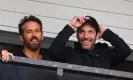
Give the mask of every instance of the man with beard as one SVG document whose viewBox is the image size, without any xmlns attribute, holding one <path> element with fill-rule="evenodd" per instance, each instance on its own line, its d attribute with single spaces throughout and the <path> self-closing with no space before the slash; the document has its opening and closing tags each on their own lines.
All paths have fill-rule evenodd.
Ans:
<svg viewBox="0 0 133 80">
<path fill-rule="evenodd" d="M 30 15 L 32 16 L 26 16 L 22 19 L 21 20 L 19 24 L 18 23 L 19 29 L 19 33 L 21 42 L 24 44 L 24 47 L 17 50 L 12 54 L 16 56 L 26 57 L 32 59 L 47 60 L 49 60 L 49 58 L 47 54 L 45 53 L 41 53 L 40 48 L 41 43 L 43 39 L 42 23 L 37 17 Z M 6 54 L 6 60 L 4 61 L 8 61 L 10 54 Z"/>
<path fill-rule="evenodd" d="M 130 53 L 131 51 L 128 45 L 116 34 L 109 29 L 105 29 L 97 23 L 97 22 L 93 17 L 89 16 L 84 17 L 82 16 L 75 16 L 70 22 L 70 23 L 66 25 L 63 29 L 57 36 L 54 40 L 50 48 L 50 52 L 52 56 L 53 59 L 57 61 L 80 65 L 89 66 L 103 68 L 110 68 L 121 62 L 125 60 Z M 67 46 L 65 46 L 65 45 L 69 38 L 75 31 L 76 29 L 78 42 L 75 42 L 74 47 L 74 48 Z M 101 38 L 109 42 L 114 47 L 110 47 L 105 43 L 96 43 L 97 38 L 98 39 Z"/>
</svg>

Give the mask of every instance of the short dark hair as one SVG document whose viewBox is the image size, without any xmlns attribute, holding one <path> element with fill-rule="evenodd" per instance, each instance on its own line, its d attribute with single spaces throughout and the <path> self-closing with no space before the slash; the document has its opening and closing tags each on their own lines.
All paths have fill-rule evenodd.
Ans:
<svg viewBox="0 0 133 80">
<path fill-rule="evenodd" d="M 22 28 L 25 23 L 31 21 L 37 22 L 40 26 L 42 32 L 42 23 L 40 19 L 32 15 L 29 16 L 26 16 L 20 20 L 19 25 L 18 23 L 19 29 L 19 35 L 23 35 L 23 28 Z"/>
<path fill-rule="evenodd" d="M 82 27 L 85 25 L 91 25 L 95 30 L 97 34 L 99 31 L 100 31 L 98 21 L 97 23 L 96 19 L 90 16 L 84 16 L 86 17 L 86 21 L 81 25 L 82 26 L 78 28 L 77 31 L 78 32 L 81 28 Z"/>
</svg>

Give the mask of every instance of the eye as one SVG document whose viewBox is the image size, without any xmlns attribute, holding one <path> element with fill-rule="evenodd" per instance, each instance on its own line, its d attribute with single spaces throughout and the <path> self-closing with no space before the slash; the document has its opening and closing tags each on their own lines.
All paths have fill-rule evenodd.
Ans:
<svg viewBox="0 0 133 80">
<path fill-rule="evenodd" d="M 35 32 L 40 32 L 40 30 L 36 29 Z"/>
<path fill-rule="evenodd" d="M 29 30 L 25 33 L 31 33 L 33 31 Z"/>
<path fill-rule="evenodd" d="M 95 32 L 91 30 L 87 31 L 91 34 Z"/>
<path fill-rule="evenodd" d="M 90 30 L 89 33 L 93 33 L 94 32 Z"/>
<path fill-rule="evenodd" d="M 84 31 L 85 30 L 80 30 L 79 33 L 83 33 Z"/>
</svg>

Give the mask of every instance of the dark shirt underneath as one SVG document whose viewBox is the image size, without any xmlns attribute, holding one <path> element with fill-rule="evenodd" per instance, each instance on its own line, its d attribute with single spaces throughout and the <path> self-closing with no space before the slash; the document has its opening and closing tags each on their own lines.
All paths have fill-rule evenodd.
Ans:
<svg viewBox="0 0 133 80">
<path fill-rule="evenodd" d="M 2 51 L 2 47 L 0 47 L 0 54 Z"/>
<path fill-rule="evenodd" d="M 25 57 L 29 58 L 24 54 L 23 49 L 24 48 L 20 48 L 16 50 L 13 54 L 14 56 Z M 40 54 L 42 55 L 42 60 L 50 60 L 50 58 L 48 54 L 48 52 L 44 51 L 42 52 L 41 50 Z"/>
</svg>

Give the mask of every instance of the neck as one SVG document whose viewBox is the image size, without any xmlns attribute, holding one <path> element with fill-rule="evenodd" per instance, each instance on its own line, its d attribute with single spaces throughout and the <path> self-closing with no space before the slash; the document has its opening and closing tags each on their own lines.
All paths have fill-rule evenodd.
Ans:
<svg viewBox="0 0 133 80">
<path fill-rule="evenodd" d="M 26 56 L 31 59 L 42 59 L 42 55 L 40 53 L 40 48 L 39 48 L 35 51 L 33 51 L 31 50 L 26 47 L 25 46 L 23 51 Z"/>
<path fill-rule="evenodd" d="M 95 45 L 94 45 L 89 49 L 92 50 L 95 48 Z"/>
</svg>

